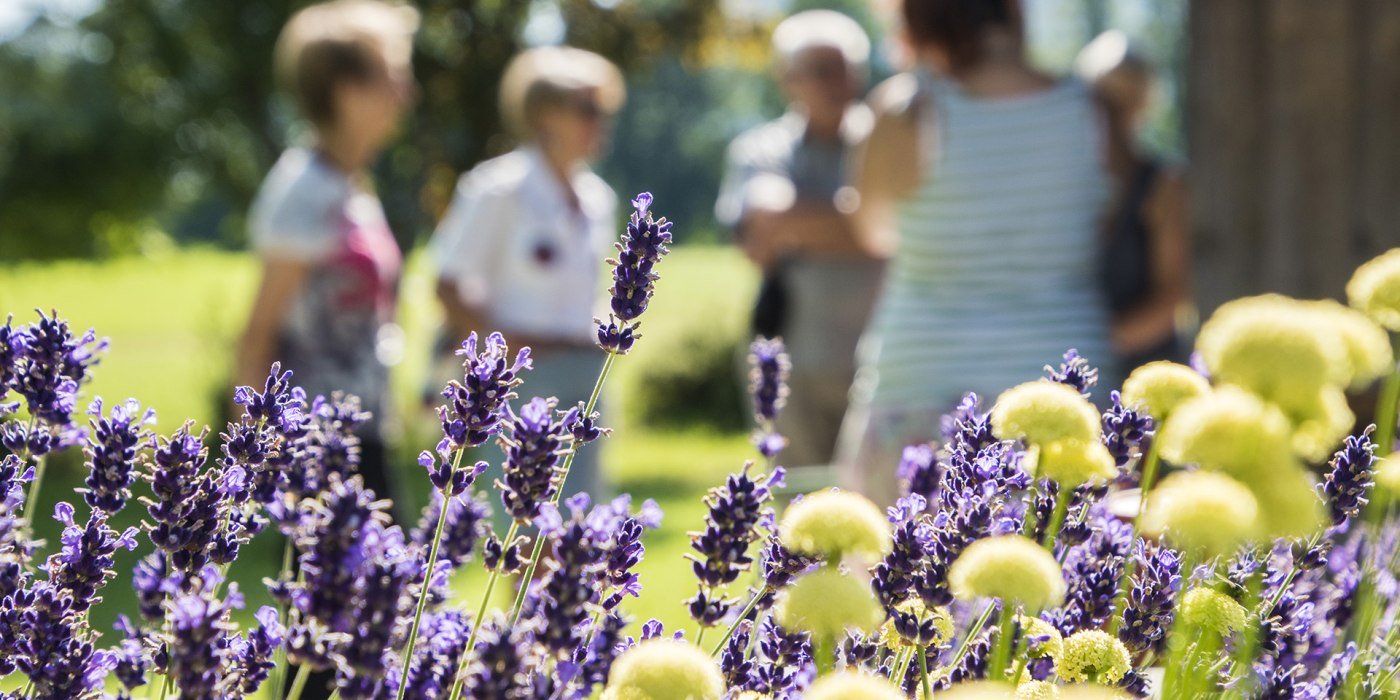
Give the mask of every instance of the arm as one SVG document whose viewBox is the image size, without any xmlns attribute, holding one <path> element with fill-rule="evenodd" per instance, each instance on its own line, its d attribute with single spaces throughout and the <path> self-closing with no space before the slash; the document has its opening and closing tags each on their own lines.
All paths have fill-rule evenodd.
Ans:
<svg viewBox="0 0 1400 700">
<path fill-rule="evenodd" d="M 261 386 L 275 357 L 277 334 L 293 301 L 305 282 L 310 266 L 304 261 L 263 259 L 262 277 L 245 330 L 239 342 L 235 373 L 236 385 Z"/>
<path fill-rule="evenodd" d="M 1189 204 L 1183 180 L 1178 173 L 1163 173 L 1144 205 L 1144 217 L 1149 227 L 1149 246 L 1152 263 L 1151 293 L 1139 306 L 1115 319 L 1113 334 L 1114 345 L 1120 352 L 1131 353 L 1146 350 L 1175 332 L 1177 311 L 1188 300 L 1190 283 L 1189 264 L 1190 256 Z"/>
<path fill-rule="evenodd" d="M 856 233 L 851 217 L 838 209 L 834 203 L 799 203 L 782 210 L 754 209 L 745 215 L 741 228 L 741 242 L 746 253 L 755 263 L 766 266 L 780 258 L 795 253 L 813 257 L 839 259 L 868 259 L 878 257 Z"/>
<path fill-rule="evenodd" d="M 889 79 L 876 88 L 870 99 L 876 118 L 871 132 L 865 141 L 858 146 L 854 163 L 853 184 L 858 196 L 852 219 L 856 235 L 866 249 L 885 256 L 892 252 L 896 241 L 895 204 L 918 185 L 921 175 L 923 150 L 920 145 L 917 106 L 917 87 L 913 75 L 903 74 Z"/>
</svg>

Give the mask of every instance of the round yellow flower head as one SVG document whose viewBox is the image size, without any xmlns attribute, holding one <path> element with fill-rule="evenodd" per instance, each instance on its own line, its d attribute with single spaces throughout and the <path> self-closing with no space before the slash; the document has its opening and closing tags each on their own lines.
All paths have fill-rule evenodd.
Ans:
<svg viewBox="0 0 1400 700">
<path fill-rule="evenodd" d="M 1328 327 L 1328 334 L 1340 340 L 1345 352 L 1349 385 L 1354 389 L 1362 389 L 1392 371 L 1395 365 L 1395 358 L 1388 333 L 1364 314 L 1332 300 L 1305 302 L 1315 315 L 1318 323 Z"/>
<path fill-rule="evenodd" d="M 1186 549 L 1201 549 L 1211 555 L 1231 552 L 1242 543 L 1258 536 L 1261 529 L 1259 505 L 1253 493 L 1241 483 L 1223 474 L 1205 471 L 1174 473 L 1168 476 L 1150 493 L 1142 519 L 1143 531 L 1152 534 L 1160 534 L 1176 546 Z"/>
<path fill-rule="evenodd" d="M 610 670 L 607 685 L 602 695 L 602 700 L 720 700 L 725 692 L 725 683 L 718 665 L 709 655 L 692 644 L 681 640 L 659 637 L 639 643 L 619 656 Z"/>
<path fill-rule="evenodd" d="M 1180 613 L 1184 624 L 1213 631 L 1222 637 L 1245 627 L 1248 615 L 1247 610 L 1239 603 L 1232 598 L 1211 588 L 1199 587 L 1187 591 L 1182 598 Z"/>
<path fill-rule="evenodd" d="M 1031 616 L 1021 615 L 1016 618 L 1029 641 L 1026 648 L 1027 654 L 1032 658 L 1056 658 L 1061 654 L 1063 638 L 1059 630 L 1045 620 Z"/>
<path fill-rule="evenodd" d="M 1061 700 L 1130 700 L 1133 696 L 1119 689 L 1095 685 L 1087 685 L 1081 684 L 1077 685 L 1062 687 L 1060 696 Z"/>
<path fill-rule="evenodd" d="M 1178 405 L 1185 401 L 1210 392 L 1209 382 L 1198 372 L 1188 366 L 1166 361 L 1156 361 L 1140 366 L 1131 373 L 1122 385 L 1122 399 L 1127 405 L 1141 405 L 1158 424 L 1165 420 Z"/>
<path fill-rule="evenodd" d="M 1374 480 L 1378 489 L 1388 492 L 1390 499 L 1400 498 L 1400 453 L 1393 453 L 1377 461 L 1374 466 L 1375 472 Z"/>
<path fill-rule="evenodd" d="M 1101 436 L 1101 417 L 1092 404 L 1074 389 L 1069 386 L 1046 380 L 1038 380 L 1021 384 L 1004 392 L 998 397 L 990 417 L 994 435 L 1003 440 L 1023 439 L 1030 445 L 1043 445 L 1060 440 L 1071 439 L 1086 442 L 1096 442 Z"/>
<path fill-rule="evenodd" d="M 1325 507 L 1311 475 L 1301 465 L 1254 484 L 1252 489 L 1259 507 L 1261 531 L 1260 536 L 1267 539 L 1288 538 L 1302 539 L 1310 536 L 1324 526 L 1326 516 Z"/>
<path fill-rule="evenodd" d="M 943 692 L 935 691 L 934 700 L 1015 700 L 1017 696 L 1017 689 L 1008 683 L 988 681 L 973 681 L 955 684 Z"/>
<path fill-rule="evenodd" d="M 1351 433 L 1355 423 L 1355 416 L 1350 408 L 1344 391 L 1340 387 L 1325 386 L 1312 396 L 1281 406 L 1293 424 L 1292 444 L 1295 454 L 1310 462 L 1317 463 L 1326 461 L 1334 452 L 1344 438 Z"/>
<path fill-rule="evenodd" d="M 1125 645 L 1116 637 L 1100 630 L 1084 630 L 1076 633 L 1064 639 L 1062 653 L 1056 660 L 1055 673 L 1062 680 L 1069 682 L 1093 682 L 1108 685 L 1116 684 L 1131 669 L 1131 657 Z"/>
<path fill-rule="evenodd" d="M 848 553 L 874 560 L 889 552 L 892 546 L 892 532 L 888 521 L 879 508 L 867 498 L 857 493 L 832 489 L 810 494 L 787 508 L 779 527 L 779 537 L 784 546 L 796 553 L 823 556 L 834 562 Z"/>
<path fill-rule="evenodd" d="M 1049 478 L 1063 487 L 1074 488 L 1087 483 L 1104 483 L 1117 476 L 1118 470 L 1113 457 L 1100 440 L 1085 442 L 1066 439 L 1045 444 L 1037 450 L 1035 475 Z"/>
<path fill-rule="evenodd" d="M 845 671 L 825 676 L 813 683 L 803 697 L 807 700 L 908 700 L 905 695 L 885 678 L 863 672 Z"/>
<path fill-rule="evenodd" d="M 1355 271 L 1345 289 L 1351 306 L 1359 310 L 1384 327 L 1392 331 L 1400 331 L 1400 247 L 1388 251 L 1362 265 Z"/>
<path fill-rule="evenodd" d="M 1212 374 L 1222 382 L 1238 385 L 1271 400 L 1285 400 L 1291 396 L 1309 396 L 1326 384 L 1344 384 L 1349 380 L 1347 355 L 1339 342 L 1329 336 L 1303 303 L 1280 296 L 1272 295 L 1235 300 L 1224 305 L 1201 327 L 1196 346 Z"/>
<path fill-rule="evenodd" d="M 825 639 L 841 639 L 849 628 L 868 633 L 878 628 L 884 617 L 884 612 L 868 585 L 854 578 L 843 575 L 832 567 L 823 567 L 799 578 L 779 595 L 776 605 L 776 617 L 779 625 L 788 630 L 809 632 L 813 637 Z"/>
<path fill-rule="evenodd" d="M 1065 598 L 1066 586 L 1060 566 L 1050 553 L 1030 539 L 1017 535 L 1004 535 L 977 540 L 967 547 L 950 567 L 948 577 L 952 594 L 959 599 L 996 598 L 1008 603 L 1020 603 L 1031 613 L 1061 604 Z"/>
<path fill-rule="evenodd" d="M 1059 686 L 1046 681 L 1031 680 L 1021 683 L 1018 687 L 1016 693 L 1017 700 L 1055 700 L 1060 698 Z"/>
<path fill-rule="evenodd" d="M 929 608 L 920 598 L 913 598 L 897 604 L 896 608 L 899 612 L 913 616 L 921 626 L 931 622 L 937 636 L 929 646 L 938 647 L 948 642 L 954 634 L 954 622 L 947 608 L 941 606 Z M 914 645 L 914 641 L 906 638 L 900 633 L 893 617 L 885 622 L 881 629 L 882 639 L 886 645 L 892 648 L 907 648 Z"/>
<path fill-rule="evenodd" d="M 1293 463 L 1289 420 L 1278 408 L 1243 390 L 1232 387 L 1221 387 L 1213 392 L 1184 402 L 1175 409 L 1160 431 L 1161 456 L 1168 461 L 1180 465 L 1195 464 L 1205 468 L 1224 471 L 1247 479 L 1265 475 L 1282 466 Z"/>
</svg>

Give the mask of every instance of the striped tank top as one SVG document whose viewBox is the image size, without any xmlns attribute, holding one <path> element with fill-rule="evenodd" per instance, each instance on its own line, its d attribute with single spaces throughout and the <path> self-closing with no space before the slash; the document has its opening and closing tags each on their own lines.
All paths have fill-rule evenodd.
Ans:
<svg viewBox="0 0 1400 700">
<path fill-rule="evenodd" d="M 1057 364 L 1065 350 L 1075 348 L 1101 370 L 1101 386 L 1117 386 L 1109 344 L 1106 306 L 1097 277 L 1100 216 L 1110 193 L 1110 178 L 1104 167 L 1099 120 L 1086 85 L 1069 79 L 1041 92 L 1005 98 L 976 98 L 953 83 L 920 72 L 920 114 L 934 114 L 919 136 L 933 143 L 920 184 L 898 207 L 898 247 L 889 265 L 885 287 L 862 345 L 862 376 L 858 383 L 872 407 L 950 409 L 965 392 L 975 391 L 989 402 L 1009 386 L 1038 377 L 1046 364 Z"/>
</svg>

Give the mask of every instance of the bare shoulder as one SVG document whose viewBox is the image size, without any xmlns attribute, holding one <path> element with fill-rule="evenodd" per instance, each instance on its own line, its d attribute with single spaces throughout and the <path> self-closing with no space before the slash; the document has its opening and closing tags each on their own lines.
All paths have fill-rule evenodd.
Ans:
<svg viewBox="0 0 1400 700">
<path fill-rule="evenodd" d="M 895 75 L 883 81 L 870 92 L 867 102 L 878 121 L 887 119 L 891 117 L 908 118 L 912 117 L 917 103 L 918 85 L 916 77 L 908 72 Z"/>
</svg>

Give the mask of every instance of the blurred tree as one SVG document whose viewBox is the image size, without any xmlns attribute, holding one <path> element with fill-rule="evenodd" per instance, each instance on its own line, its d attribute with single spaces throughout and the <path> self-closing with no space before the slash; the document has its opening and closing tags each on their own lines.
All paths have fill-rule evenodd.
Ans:
<svg viewBox="0 0 1400 700">
<path fill-rule="evenodd" d="M 296 135 L 296 122 L 285 99 L 275 99 L 270 56 L 280 26 L 305 0 L 241 0 L 237 2 L 201 2 L 197 0 L 104 0 L 92 14 L 72 24 L 42 16 L 22 36 L 0 45 L 0 89 L 9 108 L 0 113 L 0 258 L 85 256 L 137 246 L 158 224 L 182 238 L 236 244 L 242 240 L 243 214 L 261 178 L 283 145 Z M 564 19 L 569 43 L 601 52 L 629 71 L 690 58 L 706 32 L 718 29 L 718 0 L 422 0 L 423 22 L 415 65 L 423 96 L 414 118 L 377 168 L 377 182 L 395 229 L 407 242 L 426 229 L 446 202 L 457 173 L 509 146 L 500 133 L 495 94 L 504 65 L 521 46 L 522 29 L 539 6 L 553 4 Z"/>
</svg>

